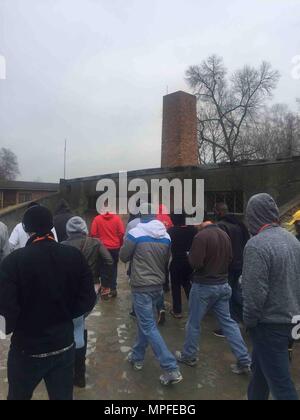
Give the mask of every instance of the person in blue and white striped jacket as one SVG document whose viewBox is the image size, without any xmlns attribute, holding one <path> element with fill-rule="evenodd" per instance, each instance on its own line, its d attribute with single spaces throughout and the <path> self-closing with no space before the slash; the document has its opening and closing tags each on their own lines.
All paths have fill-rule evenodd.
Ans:
<svg viewBox="0 0 300 420">
<path fill-rule="evenodd" d="M 161 384 L 166 385 L 173 384 L 181 382 L 183 378 L 179 370 L 176 359 L 168 349 L 158 329 L 156 319 L 156 308 L 163 298 L 163 286 L 165 282 L 166 275 L 166 271 L 170 257 L 171 240 L 163 223 L 156 219 L 155 210 L 151 204 L 143 204 L 141 207 L 141 223 L 137 225 L 134 229 L 130 230 L 120 251 L 120 259 L 125 263 L 132 261 L 130 281 L 133 296 L 134 308 L 137 317 L 138 325 L 138 337 L 132 351 L 129 355 L 128 360 L 136 370 L 141 370 L 143 367 L 146 350 L 150 344 L 156 357 L 159 361 L 164 373 L 160 378 Z"/>
</svg>

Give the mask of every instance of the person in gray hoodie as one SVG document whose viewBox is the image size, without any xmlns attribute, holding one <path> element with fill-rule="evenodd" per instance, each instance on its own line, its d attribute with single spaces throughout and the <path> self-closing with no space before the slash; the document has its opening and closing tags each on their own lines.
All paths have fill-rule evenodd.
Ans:
<svg viewBox="0 0 300 420">
<path fill-rule="evenodd" d="M 157 327 L 155 311 L 158 305 L 163 299 L 163 286 L 165 282 L 166 274 L 166 270 L 170 257 L 171 240 L 163 223 L 157 220 L 153 206 L 149 204 L 143 204 L 141 207 L 141 223 L 129 232 L 121 249 L 120 254 L 120 259 L 125 263 L 132 261 L 132 267 L 130 277 L 130 283 L 132 291 L 135 312 L 137 317 L 138 329 L 138 337 L 136 343 L 128 357 L 128 361 L 132 364 L 135 370 L 142 370 L 147 346 L 151 345 L 156 357 L 159 361 L 164 373 L 160 378 L 162 385 L 166 385 L 178 383 L 183 379 L 178 367 L 176 359 L 168 349 Z"/>
<path fill-rule="evenodd" d="M 300 244 L 292 234 L 279 226 L 279 210 L 273 198 L 267 194 L 258 194 L 249 201 L 246 213 L 247 221 L 252 238 L 245 247 L 242 282 L 244 302 L 244 321 L 249 330 L 253 343 L 253 363 L 252 368 L 253 374 L 248 393 L 249 400 L 268 400 L 270 392 L 275 400 L 298 400 L 298 396 L 290 375 L 289 364 L 289 345 L 292 338 L 293 323 L 294 317 L 300 315 Z"/>
<path fill-rule="evenodd" d="M 0 222 L 0 264 L 4 259 L 5 257 L 9 255 L 10 251 L 9 240 L 8 230 L 6 225 L 4 223 Z"/>
</svg>

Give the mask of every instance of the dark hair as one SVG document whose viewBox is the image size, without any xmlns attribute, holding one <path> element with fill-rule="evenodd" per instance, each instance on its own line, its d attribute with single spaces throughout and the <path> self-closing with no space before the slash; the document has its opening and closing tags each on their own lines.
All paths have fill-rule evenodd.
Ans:
<svg viewBox="0 0 300 420">
<path fill-rule="evenodd" d="M 141 214 L 139 213 L 135 215 L 131 213 L 129 213 L 129 216 L 128 223 L 132 222 L 134 220 L 141 218 Z"/>
<path fill-rule="evenodd" d="M 174 226 L 184 226 L 186 223 L 186 214 L 184 213 L 178 214 L 172 213 L 171 215 L 171 219 Z"/>
</svg>

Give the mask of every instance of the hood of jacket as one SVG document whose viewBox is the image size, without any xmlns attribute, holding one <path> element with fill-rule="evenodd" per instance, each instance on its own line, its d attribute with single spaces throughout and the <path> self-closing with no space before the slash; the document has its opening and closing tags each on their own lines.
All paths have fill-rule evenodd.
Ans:
<svg viewBox="0 0 300 420">
<path fill-rule="evenodd" d="M 150 236 L 151 238 L 158 239 L 169 238 L 169 236 L 167 232 L 167 230 L 164 224 L 157 220 L 153 220 L 147 223 L 140 223 L 137 227 L 139 231 L 143 231 L 144 236 Z"/>
<path fill-rule="evenodd" d="M 108 220 L 110 220 L 114 218 L 115 216 L 115 214 L 110 212 L 105 212 L 107 213 L 104 213 L 100 215 L 103 219 Z"/>
<path fill-rule="evenodd" d="M 72 217 L 68 222 L 66 226 L 66 230 L 69 237 L 73 235 L 79 235 L 77 234 L 84 235 L 88 235 L 88 228 L 86 223 L 82 218 L 78 217 Z"/>
<path fill-rule="evenodd" d="M 263 193 L 253 196 L 250 200 L 247 207 L 246 214 L 246 218 L 249 228 L 250 233 L 254 236 L 258 234 L 261 228 L 267 225 L 272 224 L 278 224 L 280 216 L 278 207 L 274 199 L 268 194 Z"/>
</svg>

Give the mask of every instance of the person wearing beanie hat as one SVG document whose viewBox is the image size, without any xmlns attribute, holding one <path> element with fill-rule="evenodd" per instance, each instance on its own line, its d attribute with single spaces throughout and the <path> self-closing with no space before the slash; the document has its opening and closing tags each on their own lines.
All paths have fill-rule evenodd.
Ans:
<svg viewBox="0 0 300 420">
<path fill-rule="evenodd" d="M 30 207 L 25 213 L 23 217 L 23 223 L 22 221 L 23 227 L 25 232 L 30 235 L 34 233 L 39 236 L 50 234 L 53 228 L 53 217 L 50 211 L 45 206 L 35 205 L 37 206 Z"/>
<path fill-rule="evenodd" d="M 24 248 L 30 237 L 29 233 L 24 230 L 24 227 L 22 222 L 16 225 L 11 234 L 9 238 L 10 249 L 13 251 L 22 248 Z M 32 208 L 35 207 L 40 206 L 40 204 L 36 202 L 31 202 L 27 207 L 26 212 Z M 55 240 L 57 241 L 57 237 L 55 228 L 53 226 L 51 230 Z"/>
<path fill-rule="evenodd" d="M 73 217 L 68 222 L 66 226 L 66 231 L 69 238 L 61 244 L 74 247 L 81 251 L 85 258 L 93 274 L 94 282 L 98 291 L 100 290 L 101 297 L 105 298 L 109 294 L 112 281 L 112 275 L 113 259 L 108 251 L 98 239 L 90 238 L 88 235 L 88 228 L 86 223 L 81 217 Z M 88 333 L 85 329 L 85 317 L 81 317 L 74 320 L 76 352 L 75 354 L 74 385 L 80 388 L 85 388 L 86 384 L 86 357 Z M 101 277 L 101 284 L 100 281 L 100 275 Z"/>
<path fill-rule="evenodd" d="M 258 194 L 251 198 L 247 206 L 246 217 L 250 231 L 253 236 L 245 247 L 242 284 L 244 303 L 244 323 L 249 329 L 253 344 L 253 374 L 248 393 L 249 400 L 268 400 L 270 392 L 275 400 L 298 400 L 298 394 L 292 381 L 289 369 L 289 348 L 292 337 L 294 317 L 300 315 L 300 244 L 294 236 L 279 225 L 279 210 L 275 201 L 269 194 Z"/>
<path fill-rule="evenodd" d="M 168 349 L 158 330 L 155 311 L 152 309 L 157 307 L 163 299 L 163 287 L 165 280 L 166 270 L 170 257 L 170 251 L 171 241 L 164 224 L 157 220 L 152 205 L 147 204 L 143 204 L 140 209 L 141 213 L 141 223 L 129 232 L 121 249 L 120 254 L 120 259 L 125 263 L 132 262 L 130 278 L 134 307 L 138 325 L 138 336 L 137 341 L 128 357 L 129 364 L 132 364 L 135 370 L 142 370 L 147 346 L 151 345 L 156 357 L 159 361 L 164 372 L 160 379 L 162 385 L 176 384 L 182 381 L 182 376 L 180 372 L 175 358 Z"/>
<path fill-rule="evenodd" d="M 8 381 L 9 387 L 8 400 L 30 400 L 37 385 L 44 379 L 50 400 L 73 400 L 74 363 L 75 357 L 73 320 L 78 318 L 91 311 L 95 305 L 96 299 L 92 273 L 82 253 L 77 249 L 59 244 L 55 241 L 51 230 L 53 226 L 53 220 L 51 212 L 43 206 L 34 206 L 26 211 L 23 220 L 23 227 L 30 237 L 25 247 L 10 254 L 2 263 L 0 267 L 0 316 L 5 319 L 6 329 L 6 334 L 12 334 L 11 343 L 8 359 Z"/>
<path fill-rule="evenodd" d="M 288 226 L 294 226 L 296 231 L 296 237 L 300 242 L 300 210 L 294 214 L 292 219 L 288 224 Z"/>
</svg>

